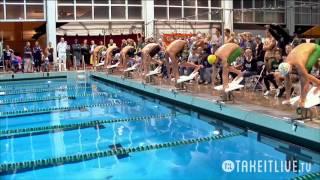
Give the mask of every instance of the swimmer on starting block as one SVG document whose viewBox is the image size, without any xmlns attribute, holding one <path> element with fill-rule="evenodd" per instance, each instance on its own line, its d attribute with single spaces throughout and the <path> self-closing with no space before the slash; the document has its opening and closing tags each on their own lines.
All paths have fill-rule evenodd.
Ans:
<svg viewBox="0 0 320 180">
<path fill-rule="evenodd" d="M 120 49 L 116 46 L 112 46 L 108 47 L 106 51 L 105 58 L 104 57 L 105 61 L 104 66 L 106 67 L 110 65 L 111 65 L 111 63 L 113 59 L 117 53 L 120 53 Z"/>
<path fill-rule="evenodd" d="M 152 59 L 161 49 L 160 45 L 156 43 L 148 43 L 142 50 L 142 61 L 143 73 L 144 71 L 143 75 L 145 75 L 149 72 L 150 64 L 152 60 Z M 161 63 L 159 62 L 158 62 L 159 64 Z"/>
<path fill-rule="evenodd" d="M 102 57 L 104 57 L 105 51 L 106 51 L 106 47 L 103 45 L 99 45 L 101 46 L 98 46 L 94 49 L 93 54 L 93 66 L 98 66 L 100 62 L 99 62 Z"/>
<path fill-rule="evenodd" d="M 214 64 L 218 63 L 220 61 L 221 65 L 222 63 L 223 70 L 222 74 L 223 84 L 223 88 L 224 90 L 228 88 L 229 86 L 229 72 L 232 72 L 237 74 L 238 76 L 236 77 L 240 77 L 242 75 L 241 71 L 236 69 L 231 65 L 238 57 L 242 55 L 243 51 L 237 44 L 233 43 L 227 43 L 219 47 L 215 53 L 215 55 L 211 55 L 208 57 L 208 61 L 210 64 Z M 212 73 L 214 77 L 213 79 L 215 79 L 215 78 L 216 70 L 212 71 L 215 72 L 215 73 Z M 215 65 L 211 66 L 215 69 Z"/>
<path fill-rule="evenodd" d="M 175 40 L 167 47 L 165 52 L 166 60 L 166 66 L 168 74 L 169 72 L 169 63 L 170 63 L 169 59 L 171 59 L 172 68 L 172 72 L 176 83 L 179 78 L 179 73 L 178 68 L 179 70 L 178 58 L 178 54 L 184 51 L 184 49 L 186 49 L 188 48 L 187 44 L 189 43 L 185 40 Z M 204 47 L 205 43 L 204 39 L 199 39 L 195 42 L 194 42 L 192 46 L 193 46 L 192 49 L 196 49 L 199 47 Z M 181 66 L 185 66 L 183 65 L 195 67 L 195 65 L 187 64 L 182 63 Z M 189 55 L 188 53 L 187 56 Z"/>
<path fill-rule="evenodd" d="M 317 87 L 317 90 L 320 90 L 320 80 L 313 76 L 314 75 L 309 74 L 313 67 L 317 62 L 320 57 L 320 46 L 316 44 L 312 43 L 304 43 L 299 45 L 292 50 L 287 57 L 286 62 L 279 64 L 279 71 L 283 77 L 285 75 L 286 97 L 287 100 L 285 104 L 288 103 L 291 95 L 290 91 L 292 85 L 290 79 L 290 75 L 293 69 L 293 68 L 297 71 L 301 86 L 300 103 L 298 104 L 302 107 L 304 107 L 309 88 L 310 83 Z"/>
<path fill-rule="evenodd" d="M 118 66 L 124 67 L 122 68 L 126 69 L 128 65 L 128 61 L 132 58 L 134 58 L 135 54 L 135 50 L 136 51 L 134 47 L 132 46 L 125 46 L 120 52 L 120 65 Z"/>
</svg>

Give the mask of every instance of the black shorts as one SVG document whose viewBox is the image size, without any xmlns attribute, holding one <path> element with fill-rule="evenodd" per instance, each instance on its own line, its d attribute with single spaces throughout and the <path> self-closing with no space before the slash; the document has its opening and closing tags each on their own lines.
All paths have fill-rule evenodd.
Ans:
<svg viewBox="0 0 320 180">
<path fill-rule="evenodd" d="M 112 50 L 112 56 L 115 56 L 115 54 L 120 53 L 120 49 L 118 48 L 116 48 Z"/>
<path fill-rule="evenodd" d="M 41 61 L 39 60 L 34 60 L 34 66 L 36 67 L 40 67 L 41 65 Z"/>
<path fill-rule="evenodd" d="M 132 48 L 128 50 L 127 54 L 130 58 L 134 58 L 136 50 L 133 48 Z"/>
<path fill-rule="evenodd" d="M 161 47 L 158 45 L 156 46 L 155 47 L 151 49 L 149 54 L 151 57 L 155 56 L 159 51 L 160 53 Z"/>
</svg>

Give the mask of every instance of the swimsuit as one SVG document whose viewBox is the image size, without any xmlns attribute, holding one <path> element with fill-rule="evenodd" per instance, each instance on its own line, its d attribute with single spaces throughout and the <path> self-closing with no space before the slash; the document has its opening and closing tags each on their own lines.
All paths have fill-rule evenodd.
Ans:
<svg viewBox="0 0 320 180">
<path fill-rule="evenodd" d="M 243 50 L 239 47 L 235 49 L 229 56 L 227 60 L 228 64 L 231 65 L 235 60 L 236 62 L 236 60 L 240 55 L 241 57 L 242 51 Z"/>
<path fill-rule="evenodd" d="M 309 73 L 311 71 L 313 67 L 317 62 L 320 57 L 320 45 L 316 44 L 314 45 L 316 46 L 314 51 L 309 57 L 307 62 L 306 67 Z"/>
</svg>

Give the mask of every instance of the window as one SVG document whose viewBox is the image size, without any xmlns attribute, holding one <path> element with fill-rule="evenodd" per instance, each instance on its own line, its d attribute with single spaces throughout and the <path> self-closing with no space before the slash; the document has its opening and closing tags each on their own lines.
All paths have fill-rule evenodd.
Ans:
<svg viewBox="0 0 320 180">
<path fill-rule="evenodd" d="M 128 0 L 128 4 L 134 4 L 141 5 L 141 0 Z"/>
<path fill-rule="evenodd" d="M 275 5 L 274 0 L 265 0 L 266 6 L 266 8 L 274 8 Z"/>
<path fill-rule="evenodd" d="M 195 4 L 195 0 L 184 0 L 184 6 L 193 6 L 194 8 Z M 204 0 L 203 0 L 202 1 L 206 1 Z M 199 0 L 198 1 L 199 3 Z M 201 1 L 201 0 L 200 0 L 200 1 Z"/>
<path fill-rule="evenodd" d="M 264 12 L 262 11 L 255 11 L 255 22 L 261 22 L 259 23 L 264 22 Z"/>
<path fill-rule="evenodd" d="M 76 6 L 76 19 L 80 20 L 83 19 L 92 19 L 92 6 Z"/>
<path fill-rule="evenodd" d="M 9 19 L 24 19 L 24 5 L 11 5 L 7 4 L 6 7 L 6 18 Z"/>
<path fill-rule="evenodd" d="M 221 1 L 223 0 L 211 0 L 211 7 L 221 7 Z M 239 1 L 240 1 L 241 0 L 239 0 Z"/>
<path fill-rule="evenodd" d="M 109 0 L 94 0 L 94 3 L 97 4 L 109 4 Z"/>
<path fill-rule="evenodd" d="M 167 8 L 165 7 L 154 7 L 154 13 L 155 19 L 167 19 Z"/>
<path fill-rule="evenodd" d="M 58 4 L 73 4 L 74 2 L 74 0 L 58 0 Z"/>
<path fill-rule="evenodd" d="M 73 20 L 74 18 L 74 7 L 72 6 L 58 6 L 58 19 L 61 20 Z"/>
<path fill-rule="evenodd" d="M 76 3 L 79 4 L 92 4 L 92 0 L 76 0 Z"/>
<path fill-rule="evenodd" d="M 154 4 L 157 5 L 167 5 L 167 1 L 165 0 L 154 0 Z"/>
<path fill-rule="evenodd" d="M 255 3 L 255 8 L 263 8 L 264 6 L 264 0 L 256 0 Z"/>
<path fill-rule="evenodd" d="M 130 7 L 129 5 L 128 10 L 128 19 L 142 19 L 142 8 L 140 7 Z"/>
<path fill-rule="evenodd" d="M 111 4 L 125 4 L 125 0 L 111 0 Z"/>
<path fill-rule="evenodd" d="M 193 20 L 196 18 L 195 14 L 196 16 L 195 10 L 197 9 L 191 8 L 184 8 L 184 17 L 187 19 Z"/>
<path fill-rule="evenodd" d="M 241 9 L 241 0 L 234 0 L 233 3 L 233 8 L 236 9 Z"/>
<path fill-rule="evenodd" d="M 198 0 L 197 3 L 198 7 L 208 7 L 208 1 L 206 0 Z"/>
<path fill-rule="evenodd" d="M 127 18 L 125 16 L 125 7 L 119 6 L 112 6 L 111 9 L 111 18 L 114 19 L 123 19 Z"/>
<path fill-rule="evenodd" d="M 243 0 L 243 6 L 244 10 L 246 8 L 252 8 L 253 6 L 252 5 L 253 1 L 251 0 Z"/>
<path fill-rule="evenodd" d="M 0 19 L 4 19 L 4 8 L 2 4 L 0 4 Z"/>
<path fill-rule="evenodd" d="M 95 6 L 94 9 L 94 18 L 97 19 L 109 19 L 109 6 Z"/>
<path fill-rule="evenodd" d="M 201 20 L 208 20 L 209 14 L 209 9 L 207 8 L 198 8 L 198 19 Z"/>
<path fill-rule="evenodd" d="M 170 19 L 173 18 L 181 18 L 182 17 L 182 13 L 181 8 L 177 8 L 171 7 L 169 9 L 169 15 Z"/>
<path fill-rule="evenodd" d="M 242 20 L 241 16 L 242 18 L 242 10 L 236 9 L 238 10 L 234 10 L 233 14 L 233 18 L 234 22 L 241 22 Z"/>
<path fill-rule="evenodd" d="M 247 10 L 243 12 L 243 21 L 246 22 L 253 22 L 253 12 L 251 10 Z"/>
<path fill-rule="evenodd" d="M 210 11 L 212 12 L 211 15 L 211 20 L 221 20 L 222 18 L 222 11 L 221 10 L 213 9 Z"/>
<path fill-rule="evenodd" d="M 44 19 L 43 5 L 27 5 L 26 8 L 26 18 L 29 19 Z"/>
<path fill-rule="evenodd" d="M 23 3 L 23 0 L 6 0 L 6 3 Z"/>
<path fill-rule="evenodd" d="M 41 0 L 26 0 L 27 3 L 43 3 L 45 1 Z"/>
<path fill-rule="evenodd" d="M 169 5 L 178 6 L 182 6 L 182 0 L 170 0 L 169 3 Z M 181 11 L 181 10 L 180 9 L 180 11 Z"/>
</svg>

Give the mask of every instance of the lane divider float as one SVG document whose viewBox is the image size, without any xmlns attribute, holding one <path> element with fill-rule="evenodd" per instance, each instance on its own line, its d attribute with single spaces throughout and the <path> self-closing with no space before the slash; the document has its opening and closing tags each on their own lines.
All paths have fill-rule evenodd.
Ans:
<svg viewBox="0 0 320 180">
<path fill-rule="evenodd" d="M 118 123 L 125 122 L 138 121 L 142 121 L 150 119 L 162 119 L 170 117 L 176 116 L 176 113 L 169 113 L 167 114 L 154 115 L 144 116 L 134 117 L 124 118 L 105 120 L 97 120 L 85 122 L 81 122 L 77 123 L 60 125 L 49 126 L 45 126 L 32 128 L 14 129 L 4 130 L 0 130 L 0 139 L 2 139 L 14 137 L 19 136 L 17 137 L 28 135 L 37 134 L 52 133 L 62 131 L 78 129 L 93 127 L 98 126 L 103 124 Z"/>
<path fill-rule="evenodd" d="M 62 165 L 65 164 L 75 163 L 100 158 L 117 155 L 123 155 L 125 154 L 141 152 L 153 150 L 160 149 L 170 148 L 178 146 L 193 144 L 211 141 L 229 138 L 245 134 L 245 131 L 241 132 L 232 133 L 225 135 L 213 135 L 204 137 L 173 141 L 171 142 L 161 143 L 149 145 L 140 146 L 128 148 L 121 148 L 109 150 L 90 153 L 79 154 L 59 157 L 54 158 L 42 159 L 29 161 L 12 163 L 0 164 L 0 175 L 6 175 L 19 172 L 20 171 L 25 171 Z"/>
<path fill-rule="evenodd" d="M 20 116 L 34 114 L 51 113 L 49 112 L 64 111 L 77 110 L 86 108 L 99 107 L 105 107 L 119 105 L 132 104 L 135 102 L 129 101 L 124 101 L 116 102 L 115 100 L 115 102 L 99 104 L 84 105 L 69 107 L 56 107 L 50 108 L 36 109 L 24 110 L 14 111 L 4 112 L 0 112 L 0 118 L 10 117 L 15 116 Z"/>
<path fill-rule="evenodd" d="M 47 97 L 33 98 L 20 99 L 16 99 L 0 100 L 0 105 L 12 104 L 25 103 L 35 102 L 46 101 L 57 100 L 66 99 L 66 98 L 71 100 L 79 97 L 83 97 L 98 96 L 111 96 L 116 94 L 110 94 L 102 92 L 97 92 L 99 93 L 87 94 L 81 94 L 65 96 L 58 96 L 50 97 L 52 96 Z"/>
<path fill-rule="evenodd" d="M 305 175 L 300 176 L 292 178 L 292 180 L 313 180 L 320 179 L 320 172 L 315 172 L 313 173 L 309 173 Z"/>
<path fill-rule="evenodd" d="M 6 91 L 2 91 L 0 94 L 0 96 L 11 95 L 18 95 L 22 94 L 37 93 L 47 92 L 62 91 L 74 90 L 83 89 L 88 89 L 92 87 L 70 87 L 68 88 L 60 88 L 48 89 L 38 88 L 30 89 L 22 91 L 16 90 Z"/>
</svg>

